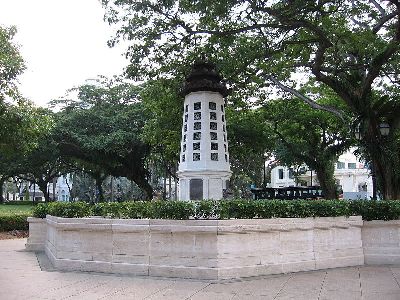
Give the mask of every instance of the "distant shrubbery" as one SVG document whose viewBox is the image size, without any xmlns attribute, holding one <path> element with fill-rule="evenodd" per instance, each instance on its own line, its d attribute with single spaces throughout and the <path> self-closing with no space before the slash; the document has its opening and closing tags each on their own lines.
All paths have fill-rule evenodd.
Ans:
<svg viewBox="0 0 400 300">
<path fill-rule="evenodd" d="M 221 219 L 286 218 L 327 217 L 361 215 L 364 220 L 394 220 L 400 218 L 400 201 L 355 201 L 333 200 L 296 200 L 292 201 L 278 200 L 226 200 L 216 201 L 208 200 L 206 201 L 167 201 L 145 202 L 141 201 L 117 203 L 103 203 L 92 205 L 82 202 L 67 203 L 63 202 L 57 202 L 46 204 L 38 204 L 34 209 L 34 217 L 44 218 L 47 214 L 62 217 L 77 217 L 100 216 L 112 218 L 128 218 L 141 219 L 145 218 L 158 219 L 176 219 L 180 220 L 191 219 Z"/>
<path fill-rule="evenodd" d="M 31 215 L 27 214 L 11 214 L 9 215 L 0 215 L 0 232 L 6 231 L 19 230 L 28 230 L 29 225 L 27 221 L 27 218 Z"/>
<path fill-rule="evenodd" d="M 31 210 L 33 206 L 31 201 L 29 206 L 24 204 L 28 204 L 21 201 L 17 202 L 22 202 L 22 205 L 16 205 L 18 203 L 13 202 L 7 202 L 3 204 L 0 204 L 0 232 L 4 231 L 19 230 L 27 230 L 28 226 L 27 217 L 32 216 L 32 212 Z"/>
<path fill-rule="evenodd" d="M 36 204 L 32 201 L 8 201 L 3 203 L 5 205 L 31 205 Z"/>
</svg>

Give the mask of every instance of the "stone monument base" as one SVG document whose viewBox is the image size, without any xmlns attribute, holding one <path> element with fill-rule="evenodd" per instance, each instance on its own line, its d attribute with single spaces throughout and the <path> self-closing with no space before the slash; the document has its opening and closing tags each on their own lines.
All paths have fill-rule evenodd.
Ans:
<svg viewBox="0 0 400 300">
<path fill-rule="evenodd" d="M 216 220 L 150 220 L 83 218 L 72 219 L 47 216 L 47 231 L 44 249 L 54 267 L 60 270 L 86 271 L 153 276 L 216 280 L 233 279 L 256 276 L 340 267 L 364 265 L 364 257 L 361 236 L 362 219 L 358 216 L 352 217 L 289 219 Z"/>
</svg>

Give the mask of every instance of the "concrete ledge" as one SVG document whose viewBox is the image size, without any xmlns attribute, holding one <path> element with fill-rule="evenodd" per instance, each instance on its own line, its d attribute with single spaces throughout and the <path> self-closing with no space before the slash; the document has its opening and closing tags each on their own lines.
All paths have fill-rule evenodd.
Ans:
<svg viewBox="0 0 400 300">
<path fill-rule="evenodd" d="M 32 224 L 40 223 L 47 228 L 45 236 L 45 252 L 56 269 L 153 276 L 214 280 L 229 279 L 357 265 L 364 264 L 361 234 L 362 217 L 314 218 L 297 219 L 293 218 L 283 219 L 219 220 L 126 220 L 97 218 L 81 218 L 71 219 L 47 216 L 47 220 L 41 223 L 36 220 Z"/>
<path fill-rule="evenodd" d="M 364 249 L 365 264 L 369 265 L 382 264 L 400 264 L 400 220 L 394 220 L 390 221 L 365 221 L 362 230 L 363 247 Z"/>
<path fill-rule="evenodd" d="M 25 249 L 28 251 L 32 251 L 37 252 L 44 251 L 46 239 L 47 229 L 46 219 L 28 217 L 27 220 L 29 224 L 29 237 L 27 238 L 27 242 L 25 245 Z"/>
</svg>

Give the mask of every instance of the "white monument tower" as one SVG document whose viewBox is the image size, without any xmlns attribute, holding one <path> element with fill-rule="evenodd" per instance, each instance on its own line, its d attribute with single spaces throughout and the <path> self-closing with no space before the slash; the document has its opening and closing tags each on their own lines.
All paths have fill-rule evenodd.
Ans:
<svg viewBox="0 0 400 300">
<path fill-rule="evenodd" d="M 223 190 L 227 188 L 227 182 L 231 175 L 228 150 L 228 144 L 225 120 L 225 103 L 224 99 L 227 95 L 227 89 L 220 76 L 217 72 L 214 64 L 207 62 L 203 61 L 195 63 L 190 74 L 186 79 L 183 90 L 185 96 L 180 159 L 179 169 L 177 173 L 179 178 L 179 200 L 192 200 L 213 199 L 218 200 L 223 198 Z"/>
</svg>

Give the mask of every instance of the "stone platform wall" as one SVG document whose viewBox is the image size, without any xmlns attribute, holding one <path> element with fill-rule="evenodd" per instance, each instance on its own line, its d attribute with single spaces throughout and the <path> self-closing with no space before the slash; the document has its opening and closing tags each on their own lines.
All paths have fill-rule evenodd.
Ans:
<svg viewBox="0 0 400 300">
<path fill-rule="evenodd" d="M 362 235 L 364 251 L 365 263 L 370 265 L 377 264 L 393 264 L 400 265 L 400 220 L 394 220 L 392 221 L 374 221 L 364 222 L 364 225 L 362 229 Z"/>
<path fill-rule="evenodd" d="M 364 259 L 361 236 L 361 228 L 363 224 L 361 217 L 353 217 L 289 219 L 229 220 L 129 220 L 94 218 L 84 218 L 72 219 L 47 216 L 47 233 L 45 251 L 55 267 L 61 270 L 73 270 L 155 276 L 218 280 L 339 267 L 360 265 L 364 265 Z"/>
<path fill-rule="evenodd" d="M 47 235 L 47 224 L 46 219 L 28 217 L 27 222 L 28 220 L 29 226 L 29 236 L 27 240 L 27 244 L 25 246 L 27 251 L 44 251 L 45 247 L 46 239 Z"/>
</svg>

